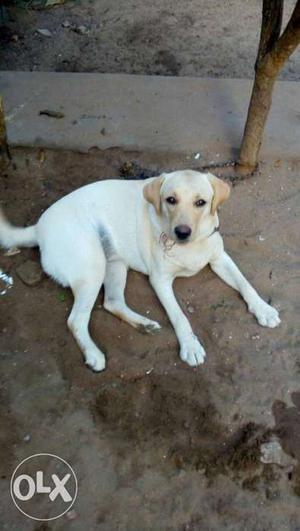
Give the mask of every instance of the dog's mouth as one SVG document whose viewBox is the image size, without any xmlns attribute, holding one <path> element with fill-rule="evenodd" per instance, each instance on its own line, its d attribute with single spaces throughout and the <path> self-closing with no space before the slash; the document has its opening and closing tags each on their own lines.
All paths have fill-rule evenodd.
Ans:
<svg viewBox="0 0 300 531">
<path fill-rule="evenodd" d="M 190 237 L 189 237 L 185 239 L 176 238 L 175 243 L 180 245 L 184 245 L 190 242 Z"/>
</svg>

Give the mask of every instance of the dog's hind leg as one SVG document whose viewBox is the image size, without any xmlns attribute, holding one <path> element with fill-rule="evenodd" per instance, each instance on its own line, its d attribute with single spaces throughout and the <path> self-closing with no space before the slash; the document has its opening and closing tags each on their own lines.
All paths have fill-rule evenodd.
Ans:
<svg viewBox="0 0 300 531">
<path fill-rule="evenodd" d="M 104 283 L 105 296 L 104 299 L 104 308 L 122 320 L 123 320 L 135 328 L 144 333 L 153 333 L 161 328 L 158 322 L 149 319 L 133 311 L 127 306 L 124 295 L 127 275 L 127 266 L 120 260 L 107 261 L 107 265 Z"/>
<path fill-rule="evenodd" d="M 88 328 L 91 311 L 93 307 L 103 280 L 84 278 L 79 280 L 71 287 L 74 295 L 74 304 L 70 315 L 68 319 L 68 325 L 72 333 L 84 355 L 86 364 L 95 371 L 102 371 L 105 367 L 105 357 L 92 340 L 90 336 Z"/>
<path fill-rule="evenodd" d="M 105 261 L 102 270 L 104 271 L 92 269 L 88 274 L 86 270 L 83 275 L 72 283 L 71 287 L 74 295 L 74 304 L 70 315 L 68 319 L 68 325 L 72 333 L 83 353 L 87 365 L 95 371 L 102 371 L 105 367 L 105 356 L 92 340 L 90 336 L 88 328 L 91 312 L 104 279 Z"/>
</svg>

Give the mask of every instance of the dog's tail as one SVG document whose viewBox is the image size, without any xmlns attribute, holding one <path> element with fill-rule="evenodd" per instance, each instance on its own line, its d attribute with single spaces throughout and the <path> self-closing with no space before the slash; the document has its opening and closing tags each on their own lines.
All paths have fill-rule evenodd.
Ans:
<svg viewBox="0 0 300 531">
<path fill-rule="evenodd" d="M 15 227 L 10 224 L 6 218 L 2 210 L 0 208 L 0 246 L 7 249 L 13 247 L 33 247 L 38 245 L 37 236 L 36 225 L 31 226 L 24 228 Z"/>
</svg>

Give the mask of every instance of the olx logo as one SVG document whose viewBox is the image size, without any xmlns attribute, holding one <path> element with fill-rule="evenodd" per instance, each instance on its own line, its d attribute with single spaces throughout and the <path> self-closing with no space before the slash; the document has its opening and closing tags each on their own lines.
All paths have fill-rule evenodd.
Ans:
<svg viewBox="0 0 300 531">
<path fill-rule="evenodd" d="M 75 501 L 78 489 L 76 476 L 71 466 L 63 459 L 55 455 L 42 453 L 31 456 L 24 460 L 18 465 L 13 474 L 11 480 L 11 496 L 17 508 L 26 516 L 35 520 L 48 521 L 58 518 L 70 510 Z"/>
</svg>

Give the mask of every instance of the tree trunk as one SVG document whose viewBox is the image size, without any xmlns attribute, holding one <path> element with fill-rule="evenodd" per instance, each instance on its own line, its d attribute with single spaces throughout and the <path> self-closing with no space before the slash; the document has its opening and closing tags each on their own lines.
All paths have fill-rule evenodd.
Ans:
<svg viewBox="0 0 300 531">
<path fill-rule="evenodd" d="M 8 149 L 6 133 L 6 129 L 4 113 L 2 98 L 0 95 L 0 169 L 7 164 L 7 163 L 10 159 L 9 149 Z"/>
<path fill-rule="evenodd" d="M 241 148 L 237 167 L 239 174 L 249 174 L 256 168 L 262 140 L 264 129 L 272 101 L 272 94 L 277 75 L 277 70 L 272 74 L 266 74 L 266 70 L 264 64 L 257 69 L 248 112 L 248 114 Z"/>
<path fill-rule="evenodd" d="M 255 79 L 252 92 L 243 139 L 238 162 L 236 166 L 236 171 L 242 175 L 248 174 L 252 172 L 256 169 L 258 162 L 258 157 L 262 141 L 263 133 L 266 122 L 271 105 L 272 99 L 272 94 L 277 75 L 290 55 L 293 53 L 300 41 L 300 0 L 297 0 L 295 7 L 289 22 L 286 28 L 280 37 L 283 4 L 283 0 L 264 0 L 263 5 L 263 13 L 261 35 L 255 70 Z"/>
</svg>

